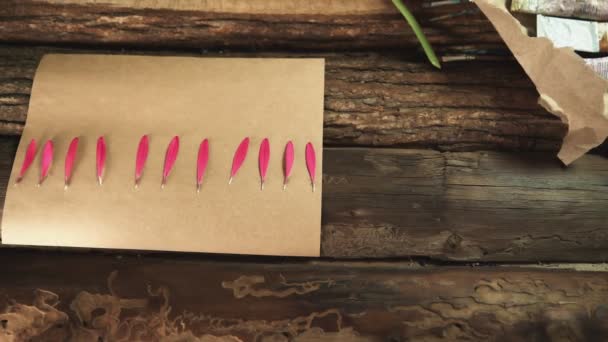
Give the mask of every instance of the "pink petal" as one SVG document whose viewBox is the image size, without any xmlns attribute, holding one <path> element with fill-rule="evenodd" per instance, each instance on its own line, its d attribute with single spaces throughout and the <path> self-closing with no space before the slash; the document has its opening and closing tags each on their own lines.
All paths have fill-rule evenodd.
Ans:
<svg viewBox="0 0 608 342">
<path fill-rule="evenodd" d="M 23 161 L 22 166 L 17 179 L 16 182 L 18 183 L 21 181 L 25 174 L 28 169 L 33 162 L 35 158 L 37 146 L 35 139 L 31 139 L 31 140 L 27 147 L 25 156 Z"/>
<path fill-rule="evenodd" d="M 261 141 L 259 152 L 259 170 L 261 181 L 261 187 L 263 191 L 264 184 L 266 177 L 269 164 L 270 155 L 270 151 L 269 140 L 266 138 Z"/>
<path fill-rule="evenodd" d="M 293 165 L 295 157 L 294 154 L 294 147 L 292 141 L 288 141 L 288 142 L 285 147 L 284 156 L 284 182 L 283 189 L 285 189 L 287 184 L 287 182 L 292 172 Z"/>
<path fill-rule="evenodd" d="M 149 149 L 149 139 L 147 135 L 144 135 L 140 140 L 136 156 L 135 180 L 135 185 L 138 186 L 143 173 L 144 166 L 147 160 Z"/>
<path fill-rule="evenodd" d="M 165 157 L 161 187 L 165 185 L 168 177 L 176 161 L 179 150 L 179 136 L 174 136 L 170 142 L 167 149 Z"/>
<path fill-rule="evenodd" d="M 96 163 L 97 177 L 99 185 L 103 184 L 103 178 L 105 173 L 106 153 L 106 145 L 104 137 L 100 136 L 97 141 L 96 159 Z"/>
<path fill-rule="evenodd" d="M 205 139 L 200 143 L 197 161 L 197 191 L 200 191 L 204 174 L 207 166 L 209 155 L 209 150 L 208 141 L 209 140 Z"/>
<path fill-rule="evenodd" d="M 68 149 L 65 160 L 64 177 L 64 182 L 66 189 L 70 183 L 74 167 L 74 164 L 77 152 L 79 140 L 78 136 L 71 141 Z"/>
<path fill-rule="evenodd" d="M 53 162 L 54 146 L 52 140 L 47 140 L 43 147 L 41 161 L 41 170 L 39 182 L 39 186 L 46 179 L 49 174 Z"/>
<path fill-rule="evenodd" d="M 249 138 L 247 137 L 242 140 L 235 152 L 233 159 L 229 183 L 230 184 L 245 160 L 248 151 L 249 143 Z"/>
<path fill-rule="evenodd" d="M 313 146 L 311 142 L 307 143 L 305 151 L 305 155 L 306 163 L 313 191 L 315 190 L 315 182 L 316 164 L 316 160 L 315 151 Z"/>
</svg>

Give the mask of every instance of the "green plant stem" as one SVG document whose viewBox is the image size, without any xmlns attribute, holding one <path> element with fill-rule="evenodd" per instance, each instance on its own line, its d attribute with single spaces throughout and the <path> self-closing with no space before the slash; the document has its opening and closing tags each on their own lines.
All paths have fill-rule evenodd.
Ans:
<svg viewBox="0 0 608 342">
<path fill-rule="evenodd" d="M 431 64 L 437 68 L 441 70 L 441 65 L 432 47 L 428 41 L 416 19 L 401 0 L 392 0 L 393 3 L 397 8 L 406 20 L 410 26 L 413 30 L 416 36 L 421 44 L 426 55 Z"/>
</svg>

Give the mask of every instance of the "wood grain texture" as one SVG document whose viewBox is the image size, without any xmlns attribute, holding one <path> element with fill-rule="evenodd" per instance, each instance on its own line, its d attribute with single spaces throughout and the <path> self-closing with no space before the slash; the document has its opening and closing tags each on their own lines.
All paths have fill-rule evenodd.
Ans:
<svg viewBox="0 0 608 342">
<path fill-rule="evenodd" d="M 337 257 L 378 257 L 425 256 L 438 259 L 501 261 L 530 261 L 547 260 L 606 261 L 608 244 L 606 208 L 608 201 L 607 189 L 608 163 L 604 157 L 586 156 L 568 169 L 562 168 L 553 157 L 540 153 L 514 154 L 492 152 L 442 153 L 425 150 L 369 149 L 329 149 L 325 151 L 323 215 L 322 255 Z"/>
<path fill-rule="evenodd" d="M 101 44 L 191 48 L 213 47 L 335 49 L 418 47 L 418 42 L 412 31 L 388 0 L 328 1 L 320 0 L 258 1 L 203 1 L 196 3 L 192 1 L 145 0 L 141 1 L 109 1 L 5 0 L 0 9 L 0 42 Z M 475 4 L 448 6 L 431 9 L 422 9 L 420 0 L 408 2 L 414 13 L 420 20 L 431 43 L 438 45 L 475 45 L 482 46 L 502 44 L 498 35 L 489 22 L 479 13 L 434 22 L 429 19 L 464 10 L 475 10 Z"/>
<path fill-rule="evenodd" d="M 608 234 L 606 230 L 608 197 L 608 160 L 599 156 L 587 155 L 567 169 L 561 167 L 554 157 L 540 153 L 515 154 L 492 152 L 444 153 L 428 150 L 361 148 L 326 148 L 324 152 L 322 226 L 322 256 L 334 258 L 388 258 L 419 257 L 437 260 L 468 261 L 514 261 L 521 262 L 554 261 L 605 262 L 608 258 Z M 3 137 L 0 141 L 0 203 L 3 204 L 11 166 L 18 139 Z"/>
<path fill-rule="evenodd" d="M 0 337 L 13 337 L 20 341 L 129 341 L 133 340 L 160 341 L 395 341 L 407 340 L 494 341 L 595 341 L 608 334 L 608 273 L 509 267 L 422 267 L 400 263 L 272 262 L 252 262 L 240 259 L 210 261 L 206 256 L 154 256 L 134 257 L 130 256 L 23 252 L 5 250 L 0 252 L 3 276 L 0 280 Z"/>
<path fill-rule="evenodd" d="M 269 57 L 326 57 L 326 72 L 324 138 L 326 146 L 387 146 L 432 148 L 445 151 L 494 150 L 557 151 L 567 127 L 555 117 L 537 105 L 537 92 L 520 67 L 514 62 L 470 62 L 446 64 L 441 72 L 424 63 L 416 62 L 408 55 L 385 53 L 351 53 L 347 54 L 325 53 L 223 53 L 222 56 Z M 50 52 L 68 53 L 99 52 L 94 50 L 46 48 L 31 48 L 0 46 L 0 134 L 20 134 L 25 121 L 33 77 L 38 63 L 43 54 Z M 152 54 L 181 54 L 178 52 L 164 51 Z M 218 54 L 205 53 L 192 56 L 217 56 Z M 126 51 L 130 53 L 152 53 L 144 51 Z M 102 53 L 125 53 L 110 50 Z"/>
</svg>

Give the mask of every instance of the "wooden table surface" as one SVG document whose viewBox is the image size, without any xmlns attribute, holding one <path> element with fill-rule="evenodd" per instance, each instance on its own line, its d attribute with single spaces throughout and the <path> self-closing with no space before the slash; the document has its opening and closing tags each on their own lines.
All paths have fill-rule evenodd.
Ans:
<svg viewBox="0 0 608 342">
<path fill-rule="evenodd" d="M 326 58 L 322 242 L 321 259 L 284 258 L 1 246 L 0 251 L 0 341 L 398 341 L 405 340 L 608 341 L 608 162 L 604 146 L 565 169 L 555 156 L 567 127 L 537 104 L 537 90 L 508 52 L 489 22 L 470 4 L 424 8 L 421 0 L 407 1 L 440 56 L 451 58 L 481 50 L 498 53 L 500 59 L 445 62 L 440 72 L 426 62 L 415 38 L 389 0 L 254 0 L 245 2 L 233 0 L 6 0 L 0 7 L 0 194 L 3 198 L 12 162 L 25 120 L 34 72 L 41 57 L 48 52 L 208 56 L 310 56 Z"/>
</svg>

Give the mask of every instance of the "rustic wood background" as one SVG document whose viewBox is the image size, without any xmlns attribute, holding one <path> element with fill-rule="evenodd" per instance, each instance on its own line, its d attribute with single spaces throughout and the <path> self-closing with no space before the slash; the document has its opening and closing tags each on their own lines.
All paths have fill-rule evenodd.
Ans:
<svg viewBox="0 0 608 342">
<path fill-rule="evenodd" d="M 440 72 L 428 65 L 411 31 L 388 0 L 204 0 L 4 0 L 0 6 L 0 193 L 3 198 L 12 162 L 25 120 L 34 72 L 41 57 L 48 52 L 212 56 L 320 56 L 326 58 L 322 246 L 321 260 L 185 254 L 2 247 L 0 251 L 0 341 L 286 341 L 516 340 L 521 341 L 608 340 L 608 169 L 604 146 L 565 169 L 555 156 L 567 127 L 537 104 L 537 91 L 513 59 L 490 24 L 471 3 L 424 9 L 422 0 L 407 1 L 440 56 L 449 59 L 480 50 L 496 51 L 499 58 L 446 62 Z"/>
</svg>

